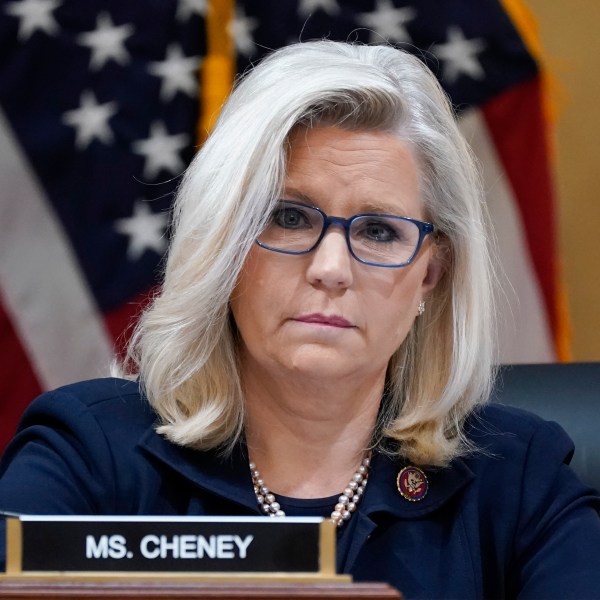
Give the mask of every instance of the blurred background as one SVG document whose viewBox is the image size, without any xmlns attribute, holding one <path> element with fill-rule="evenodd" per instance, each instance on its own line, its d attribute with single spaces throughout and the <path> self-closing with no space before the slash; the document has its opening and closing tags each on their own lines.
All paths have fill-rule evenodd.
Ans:
<svg viewBox="0 0 600 600">
<path fill-rule="evenodd" d="M 590 0 L 526 0 L 527 5 L 536 17 L 547 66 L 553 80 L 552 95 L 556 109 L 555 146 L 560 252 L 567 292 L 572 326 L 572 356 L 575 361 L 600 361 L 600 252 L 597 233 L 600 229 L 600 206 L 597 177 L 600 171 L 599 139 L 600 135 L 600 40 L 595 31 L 596 24 L 600 22 L 600 3 Z"/>
<path fill-rule="evenodd" d="M 435 73 L 456 108 L 460 126 L 481 162 L 486 196 L 497 238 L 502 290 L 498 309 L 500 362 L 600 361 L 600 255 L 596 241 L 600 220 L 600 206 L 595 197 L 598 163 L 595 147 L 600 127 L 598 100 L 600 45 L 596 30 L 600 6 L 592 0 L 372 0 L 85 0 L 0 0 L 0 390 L 0 450 L 11 435 L 27 403 L 40 392 L 77 380 L 106 375 L 111 358 L 122 350 L 135 319 L 159 283 L 164 254 L 168 245 L 169 212 L 179 178 L 205 137 L 236 76 L 269 50 L 300 40 L 320 38 L 394 44 L 419 56 Z"/>
</svg>

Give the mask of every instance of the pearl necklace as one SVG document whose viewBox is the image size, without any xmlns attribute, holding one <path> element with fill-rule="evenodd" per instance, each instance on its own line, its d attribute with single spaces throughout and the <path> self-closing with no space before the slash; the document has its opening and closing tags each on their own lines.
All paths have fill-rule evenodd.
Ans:
<svg viewBox="0 0 600 600">
<path fill-rule="evenodd" d="M 370 455 L 364 458 L 341 495 L 331 514 L 330 519 L 337 527 L 341 527 L 351 516 L 356 509 L 364 493 L 367 484 L 370 459 Z M 256 467 L 255 463 L 251 462 L 249 464 L 256 498 L 261 510 L 270 517 L 286 517 L 285 513 L 281 508 L 275 496 L 265 483 Z"/>
</svg>

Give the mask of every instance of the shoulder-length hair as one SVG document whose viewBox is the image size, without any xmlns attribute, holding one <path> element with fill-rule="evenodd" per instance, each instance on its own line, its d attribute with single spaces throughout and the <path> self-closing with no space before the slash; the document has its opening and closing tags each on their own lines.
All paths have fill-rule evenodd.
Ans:
<svg viewBox="0 0 600 600">
<path fill-rule="evenodd" d="M 292 45 L 272 53 L 240 80 L 222 110 L 216 127 L 184 175 L 174 206 L 173 234 L 161 289 L 136 326 L 124 365 L 129 374 L 138 375 L 147 398 L 162 420 L 157 431 L 175 443 L 200 449 L 231 448 L 243 433 L 244 405 L 234 329 L 228 303 L 244 262 L 282 191 L 289 137 L 294 128 L 326 124 L 352 130 L 371 130 L 394 134 L 412 147 L 419 163 L 422 194 L 427 214 L 438 230 L 438 252 L 444 259 L 444 275 L 427 300 L 427 312 L 416 320 L 409 335 L 391 359 L 374 443 L 417 464 L 442 465 L 469 449 L 461 430 L 465 417 L 490 394 L 493 368 L 493 316 L 490 261 L 481 188 L 471 152 L 458 130 L 450 104 L 432 73 L 417 58 L 391 47 L 320 41 Z"/>
</svg>

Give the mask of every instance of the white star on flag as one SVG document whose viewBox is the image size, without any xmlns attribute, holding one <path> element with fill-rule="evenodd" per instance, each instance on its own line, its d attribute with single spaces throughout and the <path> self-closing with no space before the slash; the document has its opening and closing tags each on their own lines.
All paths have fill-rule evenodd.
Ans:
<svg viewBox="0 0 600 600">
<path fill-rule="evenodd" d="M 443 75 L 447 84 L 454 84 L 460 75 L 464 74 L 469 76 L 474 79 L 480 80 L 485 77 L 485 73 L 477 57 L 478 54 L 486 48 L 485 42 L 481 38 L 466 39 L 460 27 L 456 26 L 449 26 L 447 34 L 447 42 L 443 44 L 435 44 L 431 49 L 434 54 L 443 61 Z"/>
<path fill-rule="evenodd" d="M 151 179 L 155 178 L 159 174 L 161 170 L 165 170 L 175 175 L 181 174 L 185 166 L 178 153 L 181 150 L 187 147 L 190 142 L 189 135 L 184 133 L 169 135 L 163 122 L 154 122 L 151 126 L 149 138 L 137 141 L 132 144 L 132 148 L 134 153 L 144 156 L 145 160 L 144 171 L 144 177 Z"/>
<path fill-rule="evenodd" d="M 205 17 L 208 11 L 208 0 L 179 0 L 176 16 L 176 20 L 183 21 L 188 20 L 194 13 L 200 16 Z"/>
<path fill-rule="evenodd" d="M 339 14 L 340 8 L 336 0 L 300 0 L 300 3 L 298 7 L 298 15 L 303 18 L 310 16 L 314 11 L 320 10 L 332 16 Z"/>
<path fill-rule="evenodd" d="M 259 23 L 257 19 L 251 17 L 247 17 L 242 7 L 238 7 L 234 18 L 229 24 L 228 31 L 234 40 L 238 51 L 245 56 L 250 56 L 254 54 L 256 50 L 256 45 L 252 36 L 252 32 L 258 27 Z"/>
<path fill-rule="evenodd" d="M 150 73 L 162 78 L 160 96 L 163 101 L 169 101 L 180 91 L 193 98 L 197 95 L 198 89 L 198 84 L 197 73 L 200 62 L 200 58 L 195 56 L 189 57 L 185 57 L 180 46 L 172 43 L 167 49 L 166 58 L 164 61 L 151 63 L 147 69 Z"/>
<path fill-rule="evenodd" d="M 135 30 L 133 26 L 129 24 L 119 26 L 115 26 L 109 13 L 103 12 L 98 15 L 95 30 L 78 35 L 77 40 L 80 45 L 89 47 L 92 53 L 90 61 L 90 69 L 96 71 L 101 69 L 110 59 L 121 65 L 127 64 L 131 58 L 125 47 L 125 40 L 133 34 Z"/>
<path fill-rule="evenodd" d="M 390 40 L 401 43 L 404 42 L 410 43 L 412 39 L 405 26 L 409 22 L 415 19 L 417 15 L 417 11 L 411 7 L 396 8 L 390 0 L 377 0 L 376 8 L 373 12 L 358 14 L 356 18 L 357 22 L 366 27 L 372 29 L 370 33 L 370 42 L 380 42 Z"/>
<path fill-rule="evenodd" d="M 62 0 L 22 0 L 19 2 L 13 2 L 6 5 L 5 12 L 10 15 L 20 19 L 19 26 L 18 38 L 23 41 L 27 40 L 38 30 L 50 35 L 56 34 L 58 30 L 58 25 L 52 13 L 57 8 L 62 4 Z"/>
<path fill-rule="evenodd" d="M 118 106 L 116 102 L 111 102 L 99 104 L 93 92 L 88 89 L 82 93 L 79 108 L 65 112 L 62 117 L 63 122 L 75 128 L 76 134 L 75 146 L 81 150 L 87 148 L 92 141 L 97 139 L 106 144 L 112 143 L 114 136 L 112 131 L 108 124 L 109 119 L 118 111 Z"/>
<path fill-rule="evenodd" d="M 127 254 L 130 261 L 137 261 L 149 248 L 161 256 L 167 248 L 167 240 L 165 236 L 165 230 L 168 224 L 169 216 L 166 212 L 156 214 L 152 212 L 147 202 L 137 200 L 134 205 L 132 217 L 116 220 L 114 227 L 119 233 L 129 236 Z"/>
</svg>

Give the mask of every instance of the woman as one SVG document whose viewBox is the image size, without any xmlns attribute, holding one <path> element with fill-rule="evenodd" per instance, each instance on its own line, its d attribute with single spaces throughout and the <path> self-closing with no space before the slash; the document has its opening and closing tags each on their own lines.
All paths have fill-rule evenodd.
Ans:
<svg viewBox="0 0 600 600">
<path fill-rule="evenodd" d="M 491 275 L 481 191 L 468 148 L 458 132 L 449 104 L 434 78 L 418 60 L 393 48 L 318 42 L 292 46 L 273 53 L 241 81 L 224 108 L 214 131 L 186 174 L 175 205 L 174 232 L 162 288 L 136 329 L 124 368 L 139 381 L 112 379 L 75 384 L 41 397 L 30 407 L 1 467 L 0 509 L 35 513 L 328 515 L 338 526 L 338 568 L 360 580 L 384 580 L 398 587 L 408 597 L 594 597 L 600 588 L 600 523 L 596 511 L 598 500 L 563 463 L 572 446 L 558 426 L 509 408 L 486 406 L 493 374 Z"/>
</svg>

